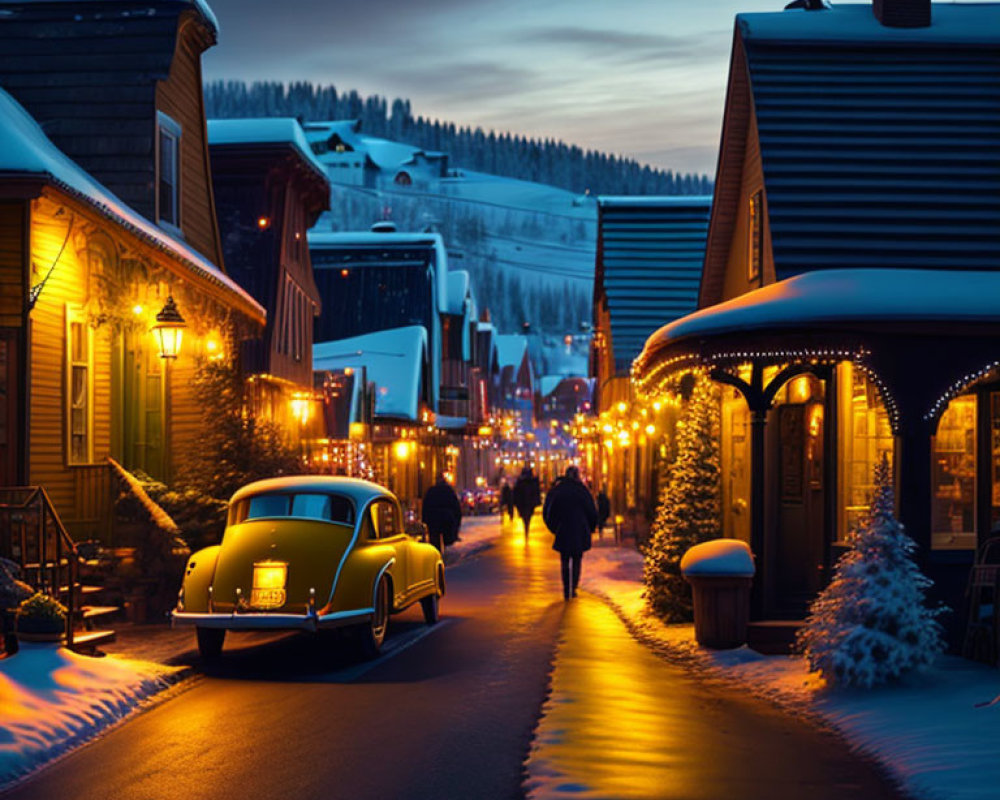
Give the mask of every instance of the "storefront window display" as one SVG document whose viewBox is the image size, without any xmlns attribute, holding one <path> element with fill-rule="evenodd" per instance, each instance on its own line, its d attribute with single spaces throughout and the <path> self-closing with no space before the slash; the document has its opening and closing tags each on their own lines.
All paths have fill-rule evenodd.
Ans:
<svg viewBox="0 0 1000 800">
<path fill-rule="evenodd" d="M 874 486 L 874 472 L 876 466 L 885 455 L 891 464 L 893 455 L 893 436 L 888 415 L 873 383 L 849 362 L 839 364 L 837 371 L 838 401 L 838 438 L 839 492 L 837 538 L 838 543 L 846 543 L 852 532 L 856 531 L 869 507 Z"/>
<path fill-rule="evenodd" d="M 976 395 L 966 395 L 952 399 L 941 417 L 936 434 L 932 440 L 932 546 L 936 549 L 974 549 L 976 545 L 975 516 L 976 501 L 975 492 L 976 460 Z"/>
<path fill-rule="evenodd" d="M 721 437 L 721 459 L 723 502 L 723 532 L 725 537 L 739 539 L 750 542 L 750 414 L 746 401 L 735 388 L 724 387 L 722 392 Z"/>
</svg>

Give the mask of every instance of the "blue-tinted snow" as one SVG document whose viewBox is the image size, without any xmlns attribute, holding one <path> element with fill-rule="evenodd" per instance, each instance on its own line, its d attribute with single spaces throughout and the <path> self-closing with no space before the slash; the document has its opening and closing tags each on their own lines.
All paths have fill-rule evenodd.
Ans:
<svg viewBox="0 0 1000 800">
<path fill-rule="evenodd" d="M 209 145 L 289 144 L 311 168 L 326 180 L 326 168 L 313 153 L 300 123 L 294 118 L 273 117 L 273 118 L 216 119 L 207 120 Z"/>
<path fill-rule="evenodd" d="M 184 243 L 174 238 L 133 210 L 87 173 L 53 144 L 32 117 L 9 95 L 0 88 L 0 172 L 31 173 L 48 176 L 57 186 L 87 202 L 103 214 L 130 229 L 143 239 L 180 260 L 195 272 L 221 286 L 240 299 L 244 307 L 262 321 L 266 312 L 245 290 L 224 274 L 222 270 Z"/>
<path fill-rule="evenodd" d="M 528 343 L 527 338 L 520 334 L 499 334 L 495 337 L 498 354 L 498 364 L 501 370 L 508 366 L 519 367 L 527 351 Z"/>
<path fill-rule="evenodd" d="M 315 371 L 340 370 L 348 367 L 360 370 L 363 366 L 367 372 L 367 380 L 376 383 L 375 412 L 377 416 L 414 421 L 419 421 L 421 378 L 424 363 L 427 357 L 427 332 L 423 326 L 407 326 L 344 339 L 319 343 L 313 345 L 313 367 Z"/>
<path fill-rule="evenodd" d="M 648 339 L 643 352 L 686 338 L 763 329 L 804 327 L 841 322 L 1000 322 L 1000 272 L 903 269 L 840 269 L 809 272 L 767 286 L 685 316 L 661 328 Z"/>
<path fill-rule="evenodd" d="M 796 10 L 772 13 L 747 13 L 737 15 L 737 24 L 745 39 L 756 41 L 792 42 L 801 40 L 830 42 L 917 43 L 940 44 L 963 43 L 1000 43 L 1000 4 L 986 3 L 932 3 L 931 26 L 923 28 L 896 28 L 884 26 L 875 18 L 870 3 L 847 5 L 836 5 L 825 11 Z"/>
</svg>

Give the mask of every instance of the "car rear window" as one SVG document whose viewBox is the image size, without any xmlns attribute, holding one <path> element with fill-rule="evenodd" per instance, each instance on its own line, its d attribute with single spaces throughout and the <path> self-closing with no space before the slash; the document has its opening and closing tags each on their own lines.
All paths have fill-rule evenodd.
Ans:
<svg viewBox="0 0 1000 800">
<path fill-rule="evenodd" d="M 340 495 L 320 493 L 266 493 L 243 499 L 235 504 L 230 513 L 230 525 L 254 519 L 287 517 L 292 518 L 320 520 L 353 525 L 355 520 L 354 504 L 346 497 Z"/>
</svg>

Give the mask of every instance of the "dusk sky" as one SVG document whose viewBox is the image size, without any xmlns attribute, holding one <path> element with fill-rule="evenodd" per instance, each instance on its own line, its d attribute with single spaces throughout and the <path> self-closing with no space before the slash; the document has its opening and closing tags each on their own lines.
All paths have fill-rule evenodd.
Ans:
<svg viewBox="0 0 1000 800">
<path fill-rule="evenodd" d="M 736 12 L 781 10 L 786 0 L 631 0 L 625 4 L 606 0 L 369 0 L 360 3 L 337 0 L 210 0 L 221 24 L 220 43 L 204 56 L 205 77 L 333 83 L 339 89 L 409 99 L 416 115 L 536 137 L 551 137 L 681 171 L 714 173 L 734 19 Z"/>
</svg>

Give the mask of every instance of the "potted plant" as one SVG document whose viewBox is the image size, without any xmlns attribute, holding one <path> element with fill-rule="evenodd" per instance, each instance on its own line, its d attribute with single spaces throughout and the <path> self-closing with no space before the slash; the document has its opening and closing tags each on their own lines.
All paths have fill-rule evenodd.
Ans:
<svg viewBox="0 0 1000 800">
<path fill-rule="evenodd" d="M 65 634 L 67 613 L 66 608 L 54 598 L 39 591 L 19 605 L 17 616 L 17 635 L 23 642 L 60 642 Z"/>
</svg>

